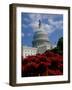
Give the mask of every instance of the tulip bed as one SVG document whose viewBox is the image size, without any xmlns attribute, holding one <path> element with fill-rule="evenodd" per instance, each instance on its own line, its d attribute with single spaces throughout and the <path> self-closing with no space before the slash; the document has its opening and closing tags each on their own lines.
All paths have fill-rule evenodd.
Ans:
<svg viewBox="0 0 72 90">
<path fill-rule="evenodd" d="M 22 57 L 22 77 L 26 77 L 39 76 L 48 76 L 59 75 L 63 75 L 63 55 L 61 55 L 57 53 L 55 53 L 51 51 L 47 51 L 43 54 L 38 54 L 33 56 L 29 56 L 25 58 Z"/>
</svg>

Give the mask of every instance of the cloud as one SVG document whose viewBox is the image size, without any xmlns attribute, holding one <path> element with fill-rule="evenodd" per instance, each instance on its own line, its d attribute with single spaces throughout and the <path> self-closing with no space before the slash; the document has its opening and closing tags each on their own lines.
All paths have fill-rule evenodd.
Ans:
<svg viewBox="0 0 72 90">
<path fill-rule="evenodd" d="M 50 24 L 55 27 L 55 28 L 60 30 L 61 29 L 63 28 L 63 21 L 61 20 L 55 21 L 52 19 L 47 20 L 49 21 L 49 25 Z"/>
<path fill-rule="evenodd" d="M 21 36 L 24 37 L 26 35 L 22 32 Z"/>
<path fill-rule="evenodd" d="M 46 24 L 44 26 L 44 30 L 49 34 L 55 31 L 55 29 L 52 25 Z"/>
<path fill-rule="evenodd" d="M 36 21 L 37 22 L 33 22 L 28 25 L 31 26 L 35 32 L 38 28 L 38 24 L 40 24 Z"/>
<path fill-rule="evenodd" d="M 29 19 L 27 18 L 23 18 L 24 23 L 25 22 L 29 22 Z"/>
<path fill-rule="evenodd" d="M 34 32 L 39 31 L 44 31 L 48 33 L 52 33 L 53 32 L 55 28 L 51 25 L 43 23 L 42 24 L 41 28 L 39 30 L 38 22 L 34 22 L 36 23 L 32 23 L 30 24 L 33 29 Z"/>
<path fill-rule="evenodd" d="M 40 14 L 29 14 L 29 16 L 32 22 L 35 22 L 39 20 L 40 19 L 41 21 L 42 17 Z"/>
<path fill-rule="evenodd" d="M 27 36 L 29 36 L 29 37 L 33 35 L 30 33 L 28 33 Z"/>
<path fill-rule="evenodd" d="M 31 27 L 32 28 L 34 32 L 38 30 L 39 30 L 38 28 L 39 26 L 39 20 L 41 20 L 42 24 L 42 29 L 40 29 L 41 30 L 46 31 L 44 32 L 50 33 L 54 32 L 56 30 L 62 30 L 63 28 L 63 24 L 62 15 L 57 15 L 53 14 L 55 15 L 51 14 L 41 14 L 43 13 L 40 14 L 36 13 L 38 14 L 34 13 L 36 14 L 32 13 L 30 14 L 28 14 L 29 19 L 30 23 L 28 24 L 23 24 L 22 26 L 26 28 L 29 27 Z M 26 22 L 27 21 L 29 20 L 25 18 Z"/>
<path fill-rule="evenodd" d="M 46 23 L 42 23 L 42 25 L 41 29 L 38 29 L 39 25 L 38 27 L 38 22 L 35 22 L 30 24 L 34 31 L 35 32 L 36 31 L 40 31 L 38 30 L 44 31 L 48 33 L 51 33 L 55 31 L 56 30 L 62 30 L 63 28 L 63 22 L 61 21 L 53 21 L 53 20 L 48 23 L 50 24 Z"/>
<path fill-rule="evenodd" d="M 35 13 L 32 13 L 28 15 L 31 20 L 34 21 L 38 21 L 40 19 L 41 20 L 43 20 L 48 19 L 46 20 L 50 19 L 54 19 L 52 20 L 58 19 L 62 19 L 62 15 L 60 14 L 49 14 L 37 13 L 33 14 Z"/>
<path fill-rule="evenodd" d="M 45 14 L 46 15 L 42 14 L 36 13 L 38 14 L 34 13 L 36 14 L 29 14 L 29 16 L 32 22 L 35 22 L 41 20 L 48 19 L 48 16 Z"/>
<path fill-rule="evenodd" d="M 28 26 L 28 25 L 23 23 L 22 26 L 23 28 L 27 28 Z"/>
<path fill-rule="evenodd" d="M 32 33 L 27 33 L 26 37 L 27 36 L 29 37 L 32 36 Z M 23 38 L 25 35 L 23 31 L 21 35 Z"/>
</svg>

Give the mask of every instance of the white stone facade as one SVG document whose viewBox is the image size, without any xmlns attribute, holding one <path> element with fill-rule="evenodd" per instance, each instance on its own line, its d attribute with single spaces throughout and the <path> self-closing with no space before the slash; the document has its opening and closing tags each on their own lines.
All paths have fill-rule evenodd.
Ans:
<svg viewBox="0 0 72 90">
<path fill-rule="evenodd" d="M 28 56 L 35 55 L 39 53 L 41 54 L 45 52 L 47 50 L 52 49 L 51 45 L 42 45 L 37 48 L 30 47 L 24 46 L 23 45 L 22 52 L 23 58 L 26 58 Z"/>
<path fill-rule="evenodd" d="M 46 45 L 42 45 L 37 48 L 37 53 L 43 54 L 41 53 L 43 53 L 47 50 L 53 49 L 52 48 L 52 46 L 48 44 Z"/>
<path fill-rule="evenodd" d="M 23 45 L 22 50 L 23 58 L 28 57 L 26 56 L 36 55 L 37 53 L 37 48 L 30 47 L 24 46 Z"/>
</svg>

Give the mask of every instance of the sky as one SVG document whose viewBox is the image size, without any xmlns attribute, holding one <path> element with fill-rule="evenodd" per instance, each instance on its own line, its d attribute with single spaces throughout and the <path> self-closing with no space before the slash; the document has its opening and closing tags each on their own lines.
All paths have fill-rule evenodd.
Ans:
<svg viewBox="0 0 72 90">
<path fill-rule="evenodd" d="M 63 37 L 63 15 L 61 14 L 51 14 L 37 13 L 23 13 L 25 12 L 21 13 L 21 41 L 22 45 L 31 46 L 32 46 L 33 37 L 34 33 L 38 30 L 36 28 L 38 27 L 39 21 L 40 20 L 42 24 L 43 27 L 44 25 L 44 27 L 43 31 L 47 32 L 49 40 L 53 45 L 56 45 L 60 37 Z"/>
</svg>

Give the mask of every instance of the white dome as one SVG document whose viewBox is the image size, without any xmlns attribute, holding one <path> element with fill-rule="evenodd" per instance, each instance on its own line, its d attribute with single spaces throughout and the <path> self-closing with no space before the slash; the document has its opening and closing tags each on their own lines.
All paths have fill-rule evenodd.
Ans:
<svg viewBox="0 0 72 90">
<path fill-rule="evenodd" d="M 34 32 L 33 40 L 32 45 L 33 43 L 33 47 L 39 47 L 39 45 L 45 45 L 50 43 L 48 37 L 48 33 L 43 29 L 45 29 L 43 25 L 42 26 L 41 21 L 39 21 L 39 27 L 35 29 L 37 29 L 35 33 Z"/>
<path fill-rule="evenodd" d="M 34 47 L 38 47 L 40 45 L 49 44 L 48 34 L 46 32 L 42 31 L 37 31 L 36 33 L 35 31 L 33 38 L 33 42 L 32 43 Z"/>
</svg>

